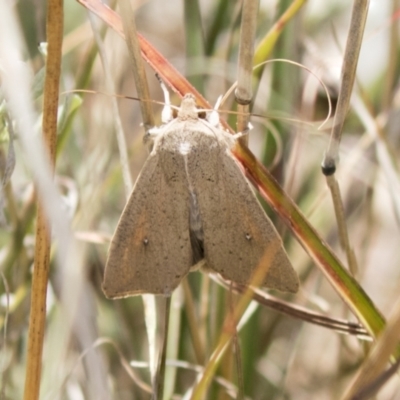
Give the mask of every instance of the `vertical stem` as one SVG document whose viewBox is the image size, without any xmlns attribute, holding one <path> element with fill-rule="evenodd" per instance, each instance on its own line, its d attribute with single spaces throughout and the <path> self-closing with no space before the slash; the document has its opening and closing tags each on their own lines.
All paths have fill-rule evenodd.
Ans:
<svg viewBox="0 0 400 400">
<path fill-rule="evenodd" d="M 340 191 L 339 185 L 334 175 L 326 176 L 327 184 L 331 193 L 331 197 L 332 197 L 339 234 L 340 243 L 342 247 L 346 253 L 347 261 L 349 270 L 352 276 L 356 278 L 358 274 L 358 267 L 356 258 L 353 249 L 351 248 L 349 236 L 347 228 L 345 215 L 344 208 L 341 196 Z"/>
<path fill-rule="evenodd" d="M 32 280 L 31 305 L 29 325 L 27 358 L 24 400 L 35 400 L 39 398 L 43 347 L 46 312 L 46 296 L 49 270 L 51 241 L 50 236 L 50 229 L 47 223 L 44 210 L 39 201 L 36 228 L 36 241 L 34 259 L 34 270 Z M 46 72 L 44 92 L 43 115 L 43 136 L 52 165 L 54 166 L 55 160 L 57 133 L 57 118 L 59 87 L 61 68 L 63 28 L 63 0 L 48 0 L 46 26 L 48 42 L 48 55 L 46 61 Z"/>
<path fill-rule="evenodd" d="M 238 115 L 237 130 L 243 132 L 248 128 L 249 116 L 249 106 L 252 100 L 253 95 L 252 90 L 252 77 L 253 67 L 254 45 L 256 33 L 256 29 L 258 10 L 259 4 L 257 0 L 245 0 L 243 3 L 239 51 L 237 80 L 238 84 L 235 93 L 236 102 L 239 104 L 238 109 L 239 113 Z M 248 136 L 245 136 L 239 139 L 243 145 L 247 145 L 248 140 Z"/>
<path fill-rule="evenodd" d="M 331 136 L 322 165 L 322 170 L 325 175 L 330 175 L 334 173 L 336 169 L 336 161 L 338 157 L 339 149 L 344 121 L 348 111 L 351 95 L 353 88 L 364 31 L 366 21 L 368 13 L 369 0 L 354 0 L 352 14 L 343 63 L 340 89 L 338 99 L 336 113 L 335 113 Z"/>
<path fill-rule="evenodd" d="M 159 351 L 159 357 L 158 368 L 156 376 L 156 381 L 153 385 L 154 391 L 152 399 L 157 400 L 162 400 L 164 396 L 164 383 L 165 375 L 166 359 L 168 339 L 169 322 L 170 314 L 171 300 L 171 296 L 166 296 L 161 300 L 163 300 L 164 310 L 164 324 L 163 335 L 161 339 L 161 345 Z"/>
<path fill-rule="evenodd" d="M 146 77 L 146 74 L 142 58 L 138 34 L 137 33 L 134 15 L 130 4 L 128 0 L 120 0 L 119 4 L 121 8 L 121 13 L 124 33 L 130 57 L 132 70 L 137 92 L 140 99 L 146 100 L 150 99 L 149 89 Z M 141 101 L 140 104 L 144 127 L 146 131 L 155 125 L 151 106 L 151 103 L 146 101 Z"/>
<path fill-rule="evenodd" d="M 205 50 L 204 39 L 199 2 L 198 0 L 184 0 L 184 20 L 186 49 L 186 75 L 191 83 L 201 92 L 204 93 L 204 75 L 206 68 L 204 56 Z"/>
</svg>

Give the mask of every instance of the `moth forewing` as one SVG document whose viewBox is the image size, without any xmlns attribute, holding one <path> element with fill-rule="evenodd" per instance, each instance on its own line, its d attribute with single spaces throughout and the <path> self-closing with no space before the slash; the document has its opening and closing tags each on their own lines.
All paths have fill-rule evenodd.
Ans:
<svg viewBox="0 0 400 400">
<path fill-rule="evenodd" d="M 297 275 L 292 266 L 283 247 L 282 240 L 256 198 L 252 189 L 231 152 L 229 134 L 221 129 L 216 129 L 210 135 L 208 125 L 206 129 L 193 133 L 197 143 L 197 151 L 189 154 L 189 171 L 197 193 L 204 235 L 204 254 L 208 267 L 219 273 L 222 277 L 240 284 L 248 284 L 261 261 L 269 263 L 266 275 L 262 282 L 262 286 L 288 292 L 297 292 L 299 284 Z M 280 244 L 275 250 L 276 243 Z"/>
<path fill-rule="evenodd" d="M 192 263 L 192 250 L 190 245 L 189 230 L 188 192 L 185 183 L 185 178 L 180 157 L 175 158 L 166 156 L 163 151 L 162 145 L 159 151 L 156 145 L 142 169 L 123 212 L 112 240 L 106 265 L 103 286 L 103 290 L 108 298 L 117 298 L 146 293 L 168 295 L 176 288 L 184 276 L 188 273 Z"/>
</svg>

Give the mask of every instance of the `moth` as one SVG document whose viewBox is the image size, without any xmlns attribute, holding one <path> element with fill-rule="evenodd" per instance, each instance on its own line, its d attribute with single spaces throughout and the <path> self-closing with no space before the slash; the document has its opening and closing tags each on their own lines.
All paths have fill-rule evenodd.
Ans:
<svg viewBox="0 0 400 400">
<path fill-rule="evenodd" d="M 276 229 L 263 210 L 231 151 L 237 139 L 221 127 L 214 111 L 205 118 L 200 118 L 193 94 L 186 94 L 176 117 L 171 116 L 159 127 L 150 130 L 148 134 L 153 144 L 151 152 L 141 171 L 122 214 L 112 240 L 105 269 L 103 289 L 108 298 L 118 298 L 147 293 L 163 295 L 170 295 L 188 273 L 202 260 L 208 270 L 220 274 L 224 279 L 241 284 L 248 284 L 260 262 L 267 258 L 269 265 L 262 286 L 287 292 L 297 292 L 299 284 L 298 278 L 288 258 Z M 278 241 L 279 247 L 268 256 L 268 252 Z"/>
</svg>

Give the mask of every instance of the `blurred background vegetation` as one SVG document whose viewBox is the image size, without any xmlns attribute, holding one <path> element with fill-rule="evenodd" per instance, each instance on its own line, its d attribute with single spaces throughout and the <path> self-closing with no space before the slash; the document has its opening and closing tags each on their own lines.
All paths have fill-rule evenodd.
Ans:
<svg viewBox="0 0 400 400">
<path fill-rule="evenodd" d="M 100 289 L 109 242 L 126 200 L 116 137 L 116 117 L 109 91 L 92 28 L 103 38 L 103 49 L 117 95 L 133 96 L 135 92 L 126 45 L 117 34 L 94 17 L 90 24 L 87 10 L 74 1 L 66 1 L 61 86 L 59 130 L 55 181 L 62 196 L 63 206 L 78 242 L 77 262 L 68 266 L 68 273 L 84 276 L 84 293 L 72 285 L 64 288 L 63 272 L 57 265 L 55 255 L 61 243 L 55 243 L 48 291 L 47 322 L 44 346 L 41 399 L 147 399 L 151 396 L 138 384 L 137 378 L 150 385 L 148 340 L 141 297 L 112 301 L 106 299 Z M 357 279 L 376 305 L 386 317 L 391 311 L 399 292 L 399 225 L 393 205 L 396 200 L 377 153 L 379 140 L 388 147 L 395 163 L 399 153 L 398 36 L 399 0 L 376 0 L 371 2 L 357 73 L 357 80 L 349 114 L 345 124 L 337 177 L 341 187 L 350 237 L 359 265 Z M 228 388 L 243 379 L 245 396 L 252 399 L 335 399 L 340 397 L 365 357 L 365 346 L 362 341 L 279 314 L 274 310 L 256 306 L 240 333 L 241 371 L 237 373 L 234 352 L 227 351 L 207 399 L 231 399 Z M 267 66 L 257 85 L 253 111 L 266 117 L 252 120 L 254 127 L 250 137 L 250 148 L 272 171 L 320 234 L 344 261 L 346 257 L 340 248 L 332 204 L 320 166 L 329 137 L 329 125 L 317 130 L 329 110 L 326 95 L 313 75 L 291 64 L 276 62 Z M 235 82 L 241 2 L 228 0 L 176 1 L 133 1 L 138 29 L 212 103 Z M 10 180 L 4 188 L 4 213 L 0 232 L 1 298 L 1 355 L 0 359 L 2 399 L 22 399 L 25 371 L 31 276 L 33 264 L 35 203 L 32 176 L 25 154 L 19 147 L 17 127 L 14 142 L 16 165 Z M 286 58 L 303 64 L 327 84 L 334 106 L 337 96 L 343 55 L 353 2 L 309 0 L 284 28 L 271 58 Z M 174 393 L 174 398 L 182 398 L 195 382 L 197 373 L 190 367 L 199 364 L 190 332 L 190 318 L 195 316 L 207 359 L 212 353 L 232 299 L 229 293 L 198 271 L 188 276 L 193 304 L 189 306 L 180 287 L 174 294 L 170 336 L 172 358 L 167 363 L 167 380 L 176 384 L 165 393 Z M 330 316 L 354 320 L 343 302 L 283 224 L 266 208 L 282 235 L 291 261 L 301 277 L 301 291 L 295 296 L 276 295 Z M 33 92 L 38 121 L 32 129 L 32 141 L 39 134 L 42 102 L 44 57 L 38 50 L 38 42 L 45 42 L 45 2 L 22 0 L 15 4 L 27 51 L 23 62 L 29 63 L 35 74 Z M 136 178 L 148 154 L 141 140 L 144 135 L 138 102 L 118 98 L 118 109 L 128 148 L 132 176 Z M 261 0 L 257 38 L 262 38 L 292 1 L 286 0 Z M 4 172 L 10 150 L 5 121 L 6 107 L 2 105 L 0 164 Z M 398 398 L 400 391 L 398 379 L 395 375 L 379 394 L 378 399 Z M 152 70 L 147 67 L 152 99 L 163 100 L 161 90 Z M 68 320 L 69 298 L 79 302 L 78 314 Z M 73 89 L 94 89 L 98 94 L 70 94 Z M 380 128 L 378 138 L 366 121 Z M 154 109 L 159 123 L 161 106 L 155 105 Z M 173 103 L 179 104 L 179 98 L 173 96 Z"/>
</svg>

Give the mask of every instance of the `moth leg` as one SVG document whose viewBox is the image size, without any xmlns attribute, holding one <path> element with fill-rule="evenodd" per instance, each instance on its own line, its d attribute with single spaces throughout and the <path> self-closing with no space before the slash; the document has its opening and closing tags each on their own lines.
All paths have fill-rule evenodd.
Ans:
<svg viewBox="0 0 400 400">
<path fill-rule="evenodd" d="M 220 127 L 219 111 L 218 110 L 221 104 L 223 97 L 219 96 L 213 110 L 208 114 L 207 119 L 208 123 L 212 126 L 217 128 L 221 128 Z M 244 136 L 248 135 L 250 131 L 253 127 L 251 123 L 248 123 L 248 124 L 245 130 L 241 132 L 239 132 L 233 135 L 229 135 L 232 137 L 236 140 Z"/>
<path fill-rule="evenodd" d="M 166 86 L 158 74 L 156 74 L 156 78 L 157 78 L 160 84 L 160 86 L 163 92 L 165 105 L 164 106 L 161 115 L 161 119 L 163 124 L 165 124 L 169 122 L 174 118 L 170 100 L 170 95 L 168 90 Z"/>
<path fill-rule="evenodd" d="M 162 127 L 154 127 L 150 129 L 144 134 L 143 141 L 143 143 L 149 146 L 151 151 L 155 140 L 155 138 L 161 134 L 163 130 Z"/>
<path fill-rule="evenodd" d="M 161 79 L 157 73 L 156 76 L 159 82 L 164 95 L 165 104 L 162 111 L 161 118 L 164 125 L 174 119 L 173 112 L 171 105 L 169 92 L 163 81 Z M 164 131 L 163 126 L 159 127 L 154 127 L 150 129 L 145 133 L 143 141 L 147 144 L 153 145 L 155 137 Z"/>
<path fill-rule="evenodd" d="M 207 121 L 213 126 L 215 127 L 219 127 L 220 125 L 219 114 L 218 110 L 221 104 L 222 98 L 222 96 L 219 96 L 215 105 L 213 111 L 211 111 L 207 117 Z"/>
<path fill-rule="evenodd" d="M 233 135 L 234 139 L 236 139 L 236 140 L 240 138 L 248 135 L 250 131 L 251 130 L 253 129 L 253 125 L 249 122 L 246 128 L 246 129 L 241 132 L 239 132 Z"/>
</svg>

